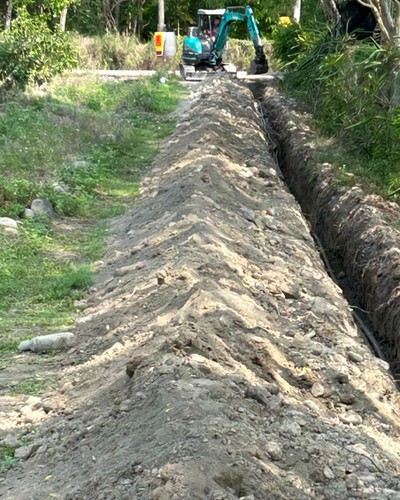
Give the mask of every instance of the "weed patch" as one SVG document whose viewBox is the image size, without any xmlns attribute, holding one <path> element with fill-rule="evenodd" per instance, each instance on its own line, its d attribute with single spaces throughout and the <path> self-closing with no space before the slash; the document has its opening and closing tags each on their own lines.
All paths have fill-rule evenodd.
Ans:
<svg viewBox="0 0 400 500">
<path fill-rule="evenodd" d="M 47 387 L 47 382 L 43 379 L 35 379 L 29 380 L 24 381 L 13 387 L 12 392 L 13 395 L 18 394 L 37 396 L 41 395 Z"/>
<path fill-rule="evenodd" d="M 15 451 L 16 449 L 15 447 L 7 446 L 4 446 L 0 447 L 0 473 L 4 473 L 10 469 L 18 463 L 18 459 L 14 458 Z"/>
</svg>

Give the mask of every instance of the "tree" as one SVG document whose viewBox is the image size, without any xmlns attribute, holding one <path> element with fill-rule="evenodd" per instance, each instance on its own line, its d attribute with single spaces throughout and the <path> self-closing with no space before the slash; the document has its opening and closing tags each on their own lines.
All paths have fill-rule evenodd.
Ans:
<svg viewBox="0 0 400 500">
<path fill-rule="evenodd" d="M 321 0 L 324 12 L 328 20 L 340 28 L 340 31 L 346 31 L 351 32 L 362 29 L 368 34 L 372 34 L 375 27 L 378 27 L 381 34 L 381 41 L 383 45 L 395 45 L 400 46 L 400 0 Z"/>
<path fill-rule="evenodd" d="M 400 4 L 399 0 L 393 0 L 389 1 L 385 0 L 358 0 L 358 3 L 370 9 L 374 16 L 381 32 L 381 39 L 383 43 L 388 44 L 396 45 L 400 46 Z"/>
<path fill-rule="evenodd" d="M 11 25 L 12 16 L 13 8 L 13 4 L 12 0 L 2 0 L 2 18 L 3 26 L 5 30 L 9 30 Z"/>
</svg>

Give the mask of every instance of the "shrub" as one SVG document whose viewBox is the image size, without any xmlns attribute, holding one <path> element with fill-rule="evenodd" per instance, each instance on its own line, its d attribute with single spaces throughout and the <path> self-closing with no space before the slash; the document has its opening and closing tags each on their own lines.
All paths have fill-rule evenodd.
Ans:
<svg viewBox="0 0 400 500">
<path fill-rule="evenodd" d="M 77 61 L 74 49 L 69 35 L 56 28 L 53 32 L 49 27 L 45 18 L 39 16 L 31 17 L 24 8 L 20 8 L 16 19 L 12 23 L 11 29 L 0 34 L 0 80 L 6 88 L 18 87 L 25 88 L 29 83 L 40 84 L 49 81 L 56 75 L 65 70 L 75 67 Z"/>
</svg>

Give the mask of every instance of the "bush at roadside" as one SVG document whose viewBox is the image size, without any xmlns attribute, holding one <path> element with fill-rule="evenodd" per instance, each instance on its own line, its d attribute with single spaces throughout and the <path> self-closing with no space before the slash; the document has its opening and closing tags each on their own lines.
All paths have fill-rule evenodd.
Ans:
<svg viewBox="0 0 400 500">
<path fill-rule="evenodd" d="M 0 34 L 0 83 L 7 89 L 15 87 L 24 88 L 29 84 L 41 84 L 49 81 L 57 74 L 77 66 L 76 53 L 69 34 L 63 32 L 58 28 L 51 30 L 48 25 L 47 21 L 44 17 L 30 16 L 25 8 L 19 8 L 17 17 L 12 23 L 11 29 Z"/>
</svg>

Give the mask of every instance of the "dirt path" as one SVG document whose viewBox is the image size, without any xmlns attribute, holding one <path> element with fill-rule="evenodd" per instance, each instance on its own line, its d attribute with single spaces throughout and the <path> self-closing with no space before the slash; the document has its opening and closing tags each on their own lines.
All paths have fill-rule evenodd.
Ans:
<svg viewBox="0 0 400 500">
<path fill-rule="evenodd" d="M 48 415 L 35 430 L 30 457 L 9 473 L 1 488 L 4 499 L 208 499 L 400 499 L 400 463 L 398 395 L 386 363 L 373 357 L 355 326 L 348 304 L 326 273 L 298 205 L 283 184 L 268 150 L 249 89 L 221 78 L 197 89 L 192 103 L 143 184 L 142 195 L 133 209 L 113 224 L 108 252 L 97 284 L 98 292 L 74 328 L 80 342 L 68 355 L 61 373 L 62 389 L 34 405 L 39 409 L 47 404 Z"/>
</svg>

